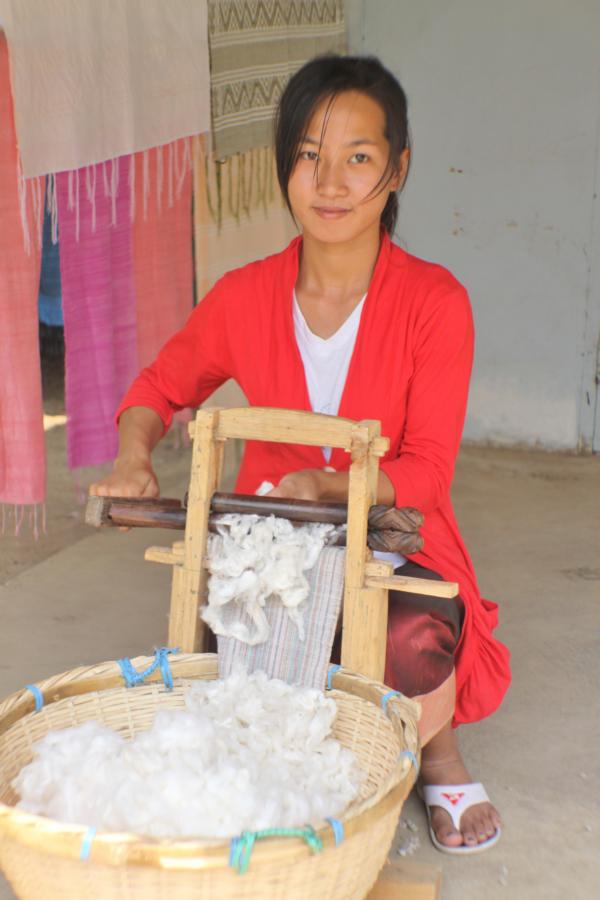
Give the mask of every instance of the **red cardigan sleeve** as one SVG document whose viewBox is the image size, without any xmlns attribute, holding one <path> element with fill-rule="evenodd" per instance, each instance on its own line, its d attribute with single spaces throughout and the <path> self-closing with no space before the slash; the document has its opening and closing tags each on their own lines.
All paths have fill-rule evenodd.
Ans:
<svg viewBox="0 0 600 900">
<path fill-rule="evenodd" d="M 413 338 L 414 368 L 408 387 L 405 423 L 397 458 L 382 463 L 381 468 L 394 484 L 396 506 L 414 506 L 426 514 L 437 508 L 449 492 L 464 423 L 473 355 L 474 334 L 471 309 L 467 293 L 458 282 L 453 280 L 430 292 L 423 303 L 416 320 Z"/>
<path fill-rule="evenodd" d="M 144 406 L 155 410 L 161 418 L 166 431 L 169 427 L 175 411 L 188 407 L 197 407 L 224 382 L 235 375 L 228 337 L 228 321 L 230 317 L 231 293 L 228 289 L 228 279 L 225 275 L 208 293 L 191 314 L 185 326 L 166 343 L 153 363 L 142 371 L 133 382 L 119 406 L 116 416 L 117 420 L 124 410 L 133 406 Z"/>
</svg>

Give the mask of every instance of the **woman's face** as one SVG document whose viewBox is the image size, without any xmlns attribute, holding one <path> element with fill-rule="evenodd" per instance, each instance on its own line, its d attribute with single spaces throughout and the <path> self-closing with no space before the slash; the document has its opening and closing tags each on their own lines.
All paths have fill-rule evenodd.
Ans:
<svg viewBox="0 0 600 900">
<path fill-rule="evenodd" d="M 304 233 L 326 243 L 349 242 L 371 229 L 379 230 L 380 218 L 390 191 L 398 189 L 404 179 L 408 162 L 408 151 L 404 151 L 397 163 L 397 170 L 383 190 L 376 187 L 387 169 L 390 145 L 384 135 L 385 125 L 384 112 L 377 102 L 361 92 L 349 91 L 337 96 L 328 110 L 329 98 L 325 98 L 317 107 L 308 127 L 305 141 L 300 145 L 298 158 L 288 184 L 288 195 L 293 212 Z"/>
</svg>

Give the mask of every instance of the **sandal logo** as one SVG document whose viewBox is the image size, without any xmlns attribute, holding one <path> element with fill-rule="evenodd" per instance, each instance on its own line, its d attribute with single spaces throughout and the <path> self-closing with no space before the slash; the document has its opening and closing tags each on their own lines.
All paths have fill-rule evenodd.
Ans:
<svg viewBox="0 0 600 900">
<path fill-rule="evenodd" d="M 465 795 L 465 792 L 458 792 L 456 793 L 442 793 L 442 797 L 448 800 L 452 805 L 452 806 L 456 806 Z"/>
</svg>

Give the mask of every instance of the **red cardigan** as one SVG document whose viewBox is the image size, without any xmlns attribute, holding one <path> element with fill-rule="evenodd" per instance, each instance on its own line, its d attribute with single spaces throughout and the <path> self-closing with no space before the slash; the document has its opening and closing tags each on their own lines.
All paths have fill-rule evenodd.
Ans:
<svg viewBox="0 0 600 900">
<path fill-rule="evenodd" d="M 381 465 L 395 487 L 396 506 L 413 506 L 425 513 L 424 550 L 410 558 L 440 573 L 447 580 L 458 582 L 465 605 L 465 620 L 457 657 L 457 701 L 455 724 L 478 720 L 496 710 L 510 682 L 509 651 L 491 635 L 497 623 L 497 605 L 481 598 L 471 561 L 456 524 L 450 498 L 450 489 L 464 421 L 473 351 L 473 328 L 470 304 L 465 290 L 446 269 L 408 255 L 384 234 L 365 304 L 338 415 L 353 419 L 378 419 L 392 444 Z M 295 339 L 292 306 L 301 242 L 299 236 L 282 252 L 233 271 L 222 277 L 193 311 L 185 327 L 164 346 L 155 362 L 139 374 L 120 405 L 117 416 L 130 405 L 154 408 L 168 429 L 174 410 L 199 405 L 228 378 L 236 379 L 251 405 L 310 410 L 303 365 Z M 239 492 L 252 493 L 264 479 L 277 484 L 283 475 L 303 468 L 322 468 L 325 460 L 319 448 L 248 441 L 236 487 Z M 341 472 L 349 467 L 349 455 L 334 448 L 330 464 Z"/>
</svg>

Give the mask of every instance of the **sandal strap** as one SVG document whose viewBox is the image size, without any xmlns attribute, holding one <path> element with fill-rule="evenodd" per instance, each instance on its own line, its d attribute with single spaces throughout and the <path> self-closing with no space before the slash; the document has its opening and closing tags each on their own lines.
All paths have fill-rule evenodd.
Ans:
<svg viewBox="0 0 600 900">
<path fill-rule="evenodd" d="M 486 790 L 480 782 L 457 785 L 423 785 L 423 799 L 428 807 L 439 806 L 448 812 L 456 829 L 460 831 L 460 822 L 463 813 L 472 806 L 484 802 L 490 802 Z"/>
</svg>

